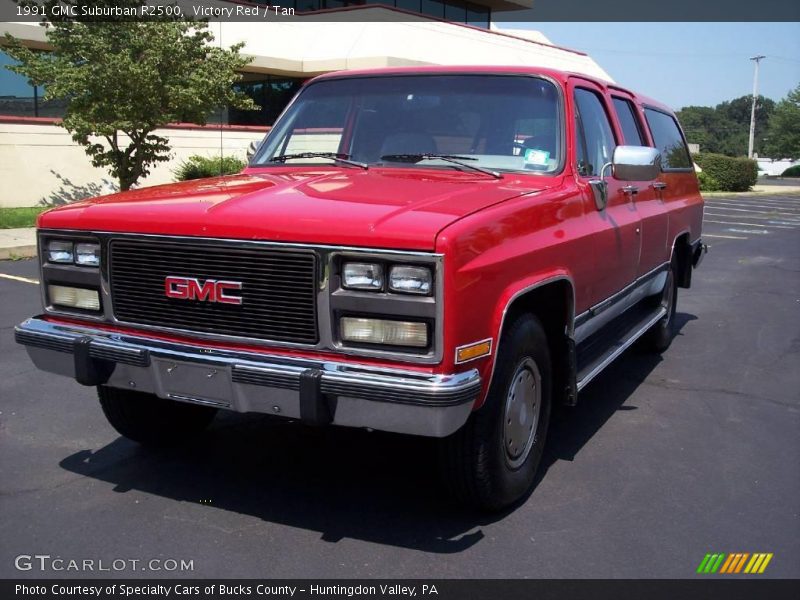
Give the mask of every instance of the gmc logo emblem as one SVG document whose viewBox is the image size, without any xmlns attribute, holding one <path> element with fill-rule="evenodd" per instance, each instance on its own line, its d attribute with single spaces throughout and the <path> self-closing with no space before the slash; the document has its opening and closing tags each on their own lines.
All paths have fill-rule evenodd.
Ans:
<svg viewBox="0 0 800 600">
<path fill-rule="evenodd" d="M 232 290 L 242 290 L 242 282 L 209 279 L 202 281 L 197 279 L 177 276 L 166 276 L 165 281 L 165 295 L 169 298 L 184 300 L 194 300 L 241 305 L 243 301 L 241 296 L 226 295 L 226 292 Z"/>
</svg>

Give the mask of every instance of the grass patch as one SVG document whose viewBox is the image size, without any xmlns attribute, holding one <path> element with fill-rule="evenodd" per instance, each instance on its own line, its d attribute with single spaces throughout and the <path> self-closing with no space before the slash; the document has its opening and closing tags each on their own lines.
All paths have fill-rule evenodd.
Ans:
<svg viewBox="0 0 800 600">
<path fill-rule="evenodd" d="M 8 208 L 0 207 L 0 229 L 18 228 L 31 227 L 35 226 L 36 219 L 39 213 L 47 209 L 44 207 L 30 207 Z"/>
</svg>

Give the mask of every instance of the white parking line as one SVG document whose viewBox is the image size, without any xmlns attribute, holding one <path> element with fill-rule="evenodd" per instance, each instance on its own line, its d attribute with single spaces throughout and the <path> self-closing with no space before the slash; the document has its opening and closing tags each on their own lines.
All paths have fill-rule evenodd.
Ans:
<svg viewBox="0 0 800 600">
<path fill-rule="evenodd" d="M 0 278 L 16 281 L 33 284 L 38 285 L 40 284 L 39 280 L 18 276 L 7 274 L 0 273 Z"/>
<path fill-rule="evenodd" d="M 746 226 L 753 227 L 766 227 L 784 229 L 794 229 L 796 228 L 791 226 L 777 225 L 763 225 L 754 223 L 738 222 L 732 222 L 712 220 L 705 219 L 703 223 L 712 223 L 728 225 Z"/>
<path fill-rule="evenodd" d="M 768 210 L 779 212 L 785 212 L 796 213 L 800 211 L 800 206 L 776 205 L 754 204 L 748 203 L 726 202 L 706 202 L 706 206 L 718 208 L 730 208 L 730 210 L 751 210 L 753 209 Z"/>
<path fill-rule="evenodd" d="M 748 237 L 742 236 L 721 235 L 717 234 L 711 234 L 703 233 L 702 236 L 704 238 L 711 238 L 734 239 L 741 239 L 739 240 L 749 239 Z"/>
<path fill-rule="evenodd" d="M 707 202 L 729 202 L 752 203 L 773 203 L 796 204 L 800 204 L 800 197 L 761 197 L 751 196 L 746 198 L 728 197 L 722 197 L 708 198 Z"/>
<path fill-rule="evenodd" d="M 731 232 L 737 233 L 758 234 L 765 235 L 771 233 L 767 230 L 752 230 L 732 228 L 727 228 L 726 231 Z"/>
<path fill-rule="evenodd" d="M 781 216 L 773 216 L 761 214 L 757 215 L 736 215 L 706 212 L 705 211 L 705 216 L 713 217 L 732 218 L 750 219 L 769 220 L 771 222 L 776 219 L 783 219 L 780 222 L 776 221 L 777 224 L 796 225 L 800 225 L 800 219 L 796 220 L 789 220 L 785 219 Z"/>
<path fill-rule="evenodd" d="M 750 198 L 746 199 L 740 198 L 708 198 L 704 201 L 707 203 L 722 202 L 731 202 L 745 206 L 749 204 L 778 204 L 782 206 L 800 206 L 800 198 Z"/>
<path fill-rule="evenodd" d="M 800 216 L 800 210 L 788 210 L 773 208 L 741 208 L 740 205 L 721 205 L 719 204 L 709 205 L 704 206 L 706 210 L 722 210 L 747 213 L 772 213 L 783 216 Z"/>
<path fill-rule="evenodd" d="M 781 214 L 771 214 L 767 212 L 751 213 L 746 214 L 725 212 L 726 209 L 715 208 L 711 208 L 706 210 L 704 214 L 707 216 L 722 216 L 730 218 L 755 219 L 782 219 L 794 222 L 800 223 L 800 215 L 796 216 L 789 216 Z"/>
<path fill-rule="evenodd" d="M 710 198 L 705 200 L 704 215 L 704 224 L 713 224 L 733 226 L 724 228 L 722 232 L 714 234 L 705 233 L 703 237 L 729 239 L 748 239 L 747 234 L 768 235 L 777 229 L 788 229 L 795 230 L 800 228 L 800 198 L 779 196 L 766 198 Z M 730 234 L 745 234 L 747 235 L 727 235 Z"/>
<path fill-rule="evenodd" d="M 796 204 L 800 204 L 800 197 L 795 196 L 791 197 L 787 196 L 775 196 L 765 197 L 751 196 L 746 198 L 736 197 L 729 197 L 721 196 L 704 199 L 707 202 L 735 202 L 748 203 L 752 202 L 759 203 L 773 203 Z"/>
</svg>

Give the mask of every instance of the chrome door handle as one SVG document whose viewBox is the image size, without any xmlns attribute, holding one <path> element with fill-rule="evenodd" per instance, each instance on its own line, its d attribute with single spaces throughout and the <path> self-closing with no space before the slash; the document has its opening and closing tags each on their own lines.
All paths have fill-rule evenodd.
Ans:
<svg viewBox="0 0 800 600">
<path fill-rule="evenodd" d="M 652 185 L 653 189 L 658 190 L 662 190 L 667 188 L 667 184 L 664 182 L 654 182 Z"/>
<path fill-rule="evenodd" d="M 638 187 L 631 185 L 627 185 L 622 188 L 622 190 L 624 194 L 633 196 L 637 194 L 638 194 L 639 190 Z"/>
</svg>

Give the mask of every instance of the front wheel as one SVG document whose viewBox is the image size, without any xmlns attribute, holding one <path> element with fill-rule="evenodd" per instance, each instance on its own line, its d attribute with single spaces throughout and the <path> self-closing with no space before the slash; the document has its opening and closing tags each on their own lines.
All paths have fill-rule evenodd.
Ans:
<svg viewBox="0 0 800 600">
<path fill-rule="evenodd" d="M 443 476 L 459 500 L 484 510 L 495 511 L 503 509 L 517 502 L 532 488 L 538 467 L 541 461 L 551 412 L 552 370 L 546 336 L 540 322 L 533 315 L 523 315 L 513 322 L 503 336 L 503 341 L 497 356 L 494 376 L 484 405 L 474 413 L 460 430 L 441 441 L 440 462 Z"/>
<path fill-rule="evenodd" d="M 203 431 L 211 422 L 217 412 L 216 408 L 162 399 L 152 394 L 103 386 L 98 386 L 98 393 L 100 404 L 109 423 L 122 435 L 143 445 L 159 447 L 178 445 Z"/>
</svg>

